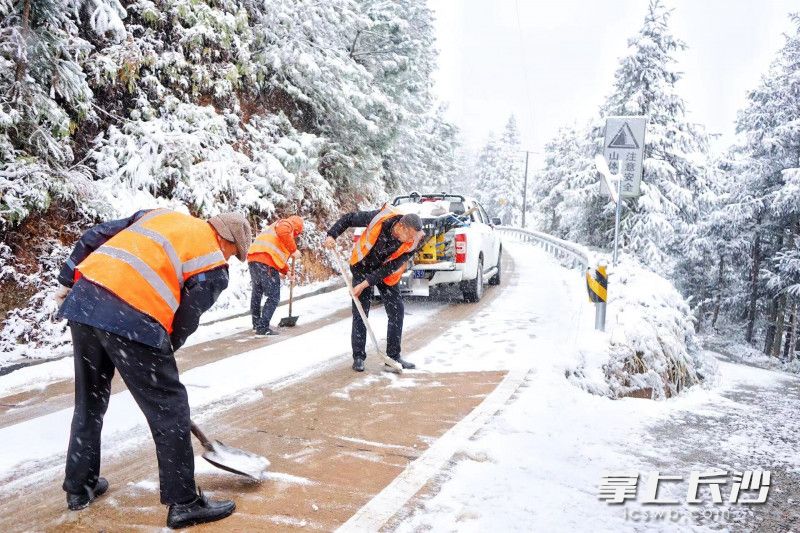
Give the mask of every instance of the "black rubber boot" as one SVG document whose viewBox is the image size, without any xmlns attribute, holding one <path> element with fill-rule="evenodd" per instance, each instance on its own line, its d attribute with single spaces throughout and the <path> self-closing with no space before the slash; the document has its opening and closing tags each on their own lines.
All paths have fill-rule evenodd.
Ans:
<svg viewBox="0 0 800 533">
<path fill-rule="evenodd" d="M 352 367 L 356 372 L 363 372 L 365 369 L 365 360 L 361 358 L 355 358 Z"/>
<path fill-rule="evenodd" d="M 200 490 L 198 495 L 192 502 L 181 504 L 173 504 L 169 506 L 167 521 L 167 526 L 174 529 L 177 529 L 208 522 L 220 520 L 229 516 L 235 511 L 235 503 L 230 500 L 209 500 Z"/>
<path fill-rule="evenodd" d="M 73 494 L 67 493 L 66 498 L 69 509 L 74 511 L 86 508 L 92 501 L 106 492 L 109 486 L 108 482 L 105 478 L 99 477 L 94 489 L 86 489 L 86 492 L 79 494 Z"/>
</svg>

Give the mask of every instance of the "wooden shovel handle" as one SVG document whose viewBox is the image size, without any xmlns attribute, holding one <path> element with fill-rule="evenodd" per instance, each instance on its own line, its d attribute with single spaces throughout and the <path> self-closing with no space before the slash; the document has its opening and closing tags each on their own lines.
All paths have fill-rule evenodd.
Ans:
<svg viewBox="0 0 800 533">
<path fill-rule="evenodd" d="M 295 270 L 295 259 L 296 258 L 292 257 L 291 270 L 290 284 L 289 303 L 289 317 L 293 316 L 292 315 L 293 293 Z"/>
<path fill-rule="evenodd" d="M 190 421 L 191 425 L 191 431 L 198 439 L 206 450 L 213 450 L 213 445 L 210 441 L 200 429 L 193 421 Z"/>
</svg>

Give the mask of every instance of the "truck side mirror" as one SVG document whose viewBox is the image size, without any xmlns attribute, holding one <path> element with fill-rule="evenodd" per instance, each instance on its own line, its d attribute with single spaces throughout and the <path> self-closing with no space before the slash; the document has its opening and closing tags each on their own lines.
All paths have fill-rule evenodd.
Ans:
<svg viewBox="0 0 800 533">
<path fill-rule="evenodd" d="M 502 224 L 502 223 L 501 219 L 497 217 L 493 217 L 492 219 L 491 217 L 491 224 L 494 226 L 498 226 Z"/>
</svg>

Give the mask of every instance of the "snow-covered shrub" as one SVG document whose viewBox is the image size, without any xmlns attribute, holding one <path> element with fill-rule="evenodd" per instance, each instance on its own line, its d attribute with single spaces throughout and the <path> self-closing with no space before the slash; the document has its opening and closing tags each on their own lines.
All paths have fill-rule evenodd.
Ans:
<svg viewBox="0 0 800 533">
<path fill-rule="evenodd" d="M 631 257 L 626 256 L 609 274 L 609 299 L 607 310 L 606 333 L 592 335 L 581 351 L 581 365 L 568 373 L 568 377 L 577 384 L 591 392 L 616 398 L 630 396 L 664 399 L 680 393 L 684 388 L 700 384 L 714 383 L 718 368 L 713 360 L 704 355 L 694 329 L 693 318 L 689 305 L 671 283 L 657 274 L 646 269 Z"/>
<path fill-rule="evenodd" d="M 100 179 L 98 185 L 106 194 L 108 203 L 130 209 L 129 196 L 139 193 L 155 198 L 168 199 L 188 206 L 192 212 L 202 216 L 209 216 L 225 210 L 236 209 L 270 217 L 282 208 L 299 205 L 301 215 L 316 211 L 323 213 L 334 210 L 331 187 L 317 171 L 318 153 L 324 143 L 316 135 L 298 132 L 282 114 L 266 116 L 252 115 L 247 124 L 241 125 L 237 116 L 220 114 L 212 107 L 180 102 L 169 96 L 155 117 L 148 118 L 135 109 L 134 118 L 120 127 L 112 126 L 98 138 L 92 153 Z"/>
<path fill-rule="evenodd" d="M 130 190 L 145 190 L 154 196 L 161 196 L 180 201 L 192 207 L 195 212 L 204 215 L 218 213 L 218 198 L 226 194 L 235 204 L 242 195 L 259 203 L 258 194 L 250 194 L 250 184 L 241 179 L 242 169 L 247 163 L 247 157 L 231 148 L 233 139 L 224 116 L 217 114 L 213 108 L 183 103 L 170 96 L 157 117 L 148 120 L 142 119 L 128 121 L 120 128 L 113 126 L 97 140 L 95 149 L 92 153 L 102 185 L 116 198 L 125 197 Z M 259 207 L 267 208 L 267 203 L 261 202 Z"/>
<path fill-rule="evenodd" d="M 0 330 L 0 366 L 23 358 L 46 359 L 55 357 L 69 341 L 66 322 L 51 320 L 57 311 L 57 306 L 52 297 L 58 285 L 57 278 L 58 272 L 70 250 L 55 240 L 49 239 L 38 245 L 35 251 L 39 258 L 39 270 L 32 274 L 23 274 L 14 265 L 14 258 L 8 245 L 0 243 L 0 281 L 7 290 L 30 290 L 35 291 L 26 306 L 13 309 L 7 315 Z"/>
<path fill-rule="evenodd" d="M 47 217 L 51 211 L 69 207 L 69 219 L 83 229 L 100 221 L 123 217 L 143 208 L 167 207 L 206 217 L 228 210 L 244 211 L 257 223 L 296 213 L 307 219 L 303 242 L 317 247 L 339 209 L 377 204 L 389 194 L 416 181 L 430 181 L 451 167 L 456 137 L 442 115 L 432 112 L 431 76 L 435 60 L 433 16 L 425 0 L 402 0 L 391 3 L 369 0 L 267 0 L 261 2 L 166 0 L 34 0 L 14 3 L 0 0 L 0 239 L 4 239 L 34 215 Z M 42 353 L 35 332 L 51 332 L 42 320 L 55 271 L 47 265 L 46 253 L 39 265 L 27 256 L 24 272 L 39 272 L 40 281 L 27 286 L 19 275 L 9 282 L 23 289 L 3 325 L 3 348 L 25 357 Z M 247 275 L 239 266 L 233 266 L 231 286 L 217 307 L 232 310 L 246 304 Z M 324 277 L 330 272 L 327 256 L 307 254 L 303 262 L 303 280 Z M 19 243 L 40 245 L 44 236 L 6 241 L 16 253 Z M 54 347 L 62 341 L 53 333 Z M 5 268 L 20 258 L 9 258 Z"/>
</svg>

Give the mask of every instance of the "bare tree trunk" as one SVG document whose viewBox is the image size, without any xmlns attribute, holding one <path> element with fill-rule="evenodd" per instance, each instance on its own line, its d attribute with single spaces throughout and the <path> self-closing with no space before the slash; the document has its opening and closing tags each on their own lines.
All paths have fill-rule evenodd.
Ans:
<svg viewBox="0 0 800 533">
<path fill-rule="evenodd" d="M 792 360 L 794 355 L 793 348 L 796 342 L 797 330 L 797 316 L 798 306 L 796 298 L 791 306 L 789 324 L 787 332 L 786 341 L 784 344 L 784 351 L 783 358 L 786 360 Z"/>
<path fill-rule="evenodd" d="M 30 20 L 31 0 L 24 0 L 22 15 L 22 35 L 25 42 L 26 50 L 23 52 L 24 56 L 19 58 L 16 62 L 15 77 L 15 81 L 20 84 L 26 76 L 28 64 L 27 59 L 27 47 L 30 40 Z"/>
<path fill-rule="evenodd" d="M 777 309 L 778 307 L 776 298 L 770 298 L 767 308 L 767 327 L 765 333 L 765 337 L 763 353 L 767 355 L 771 354 L 772 345 L 774 341 L 775 333 L 775 327 L 777 316 Z"/>
<path fill-rule="evenodd" d="M 721 296 L 723 289 L 724 259 L 724 255 L 720 254 L 717 283 L 716 290 L 716 294 L 712 318 L 711 325 L 712 329 L 715 329 L 719 314 L 721 305 Z"/>
<path fill-rule="evenodd" d="M 349 56 L 352 60 L 353 59 L 355 58 L 356 50 L 357 43 L 361 32 L 361 30 L 357 30 L 349 51 Z"/>
<path fill-rule="evenodd" d="M 794 349 L 794 353 L 797 354 L 797 352 L 800 352 L 800 336 L 799 334 L 798 336 L 796 331 Z M 797 322 L 800 322 L 800 319 L 798 319 Z"/>
<path fill-rule="evenodd" d="M 771 355 L 774 357 L 779 357 L 781 352 L 781 347 L 783 339 L 786 310 L 786 301 L 787 299 L 785 293 L 778 298 L 778 307 L 775 330 L 775 334 L 771 351 Z"/>
<path fill-rule="evenodd" d="M 760 233 L 756 231 L 752 254 L 751 289 L 747 320 L 748 319 L 746 334 L 746 341 L 751 344 L 753 340 L 754 327 L 757 304 L 758 296 L 758 275 L 760 268 Z"/>
</svg>

